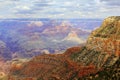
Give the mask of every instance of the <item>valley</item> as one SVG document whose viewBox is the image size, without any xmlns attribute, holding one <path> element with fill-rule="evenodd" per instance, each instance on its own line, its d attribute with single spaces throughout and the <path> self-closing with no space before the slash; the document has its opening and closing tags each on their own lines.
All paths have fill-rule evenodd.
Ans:
<svg viewBox="0 0 120 80">
<path fill-rule="evenodd" d="M 119 23 L 120 17 L 118 16 L 111 16 L 113 17 L 109 17 L 104 20 L 103 23 L 105 23 L 108 21 L 114 20 L 110 23 L 111 24 L 113 24 L 112 27 L 111 29 L 109 28 L 109 32 L 113 28 L 118 28 L 116 32 L 116 33 L 111 34 L 117 37 L 113 39 L 113 36 L 109 35 L 109 38 L 107 35 L 105 39 L 101 36 L 95 36 L 99 31 L 101 29 L 105 27 L 108 27 L 109 24 L 108 22 L 105 26 L 104 24 L 100 25 L 103 27 L 97 28 L 99 29 L 93 31 L 89 37 L 86 44 L 82 46 L 73 47 L 68 49 L 62 54 L 44 54 L 37 56 L 33 57 L 30 61 L 23 63 L 20 67 L 16 67 L 16 69 L 14 66 L 12 67 L 9 75 L 9 79 L 12 80 L 18 80 L 16 79 L 23 80 L 64 80 L 97 80 L 101 79 L 106 80 L 118 80 L 120 79 L 120 75 L 119 71 L 120 67 L 119 65 L 120 61 L 119 45 L 119 36 L 116 36 L 119 31 L 120 30 L 118 30 L 120 26 Z M 105 31 L 107 30 L 103 30 L 103 32 Z M 99 33 L 100 35 L 103 33 Z M 116 42 L 115 43 L 115 44 L 112 43 Z M 108 46 L 111 45 L 111 47 Z M 104 34 L 105 35 L 108 33 Z M 107 49 L 105 48 L 108 47 Z M 114 50 L 113 52 L 111 51 Z M 111 40 L 112 39 L 114 40 Z M 106 45 L 103 45 L 104 44 Z M 119 46 L 116 46 L 117 45 Z M 96 47 L 97 46 L 99 47 Z M 112 48 L 114 49 L 111 49 Z"/>
</svg>

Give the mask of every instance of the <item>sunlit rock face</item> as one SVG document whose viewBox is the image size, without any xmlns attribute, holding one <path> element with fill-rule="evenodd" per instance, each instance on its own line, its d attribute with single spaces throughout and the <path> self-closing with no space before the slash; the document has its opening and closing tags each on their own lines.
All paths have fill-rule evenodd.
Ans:
<svg viewBox="0 0 120 80">
<path fill-rule="evenodd" d="M 116 56 L 120 56 L 120 16 L 116 17 L 110 17 L 104 20 L 104 21 L 100 28 L 98 28 L 95 32 L 94 30 L 88 40 L 87 45 L 88 48 L 91 49 L 95 49 L 95 50 L 104 52 L 110 54 L 115 54 Z"/>
<path fill-rule="evenodd" d="M 81 50 L 79 54 L 74 54 L 77 56 L 72 55 L 72 59 L 77 62 L 81 62 L 85 65 L 88 65 L 92 63 L 93 64 L 99 69 L 99 68 L 113 65 L 119 58 L 120 54 L 120 16 L 116 16 L 118 17 L 109 17 L 104 20 L 100 28 L 99 28 L 92 32 L 88 39 L 85 47 L 81 48 Z"/>
<path fill-rule="evenodd" d="M 68 34 L 63 40 L 64 41 L 65 41 L 78 42 L 80 44 L 81 43 L 85 43 L 85 40 L 84 40 L 80 38 L 79 37 L 76 32 L 72 31 L 69 33 Z"/>
</svg>

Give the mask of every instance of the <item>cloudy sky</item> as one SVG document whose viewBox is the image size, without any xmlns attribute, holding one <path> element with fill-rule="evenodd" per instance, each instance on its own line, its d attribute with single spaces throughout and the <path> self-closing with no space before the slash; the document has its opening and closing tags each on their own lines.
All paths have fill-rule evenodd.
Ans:
<svg viewBox="0 0 120 80">
<path fill-rule="evenodd" d="M 0 0 L 0 18 L 104 18 L 110 16 L 115 16 L 113 15 L 120 16 L 120 0 Z"/>
</svg>

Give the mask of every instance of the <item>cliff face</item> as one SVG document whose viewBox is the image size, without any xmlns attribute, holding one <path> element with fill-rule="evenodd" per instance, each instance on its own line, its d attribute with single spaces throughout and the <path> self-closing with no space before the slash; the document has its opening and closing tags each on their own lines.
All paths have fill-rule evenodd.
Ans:
<svg viewBox="0 0 120 80">
<path fill-rule="evenodd" d="M 95 49 L 95 50 L 104 52 L 110 54 L 115 54 L 116 56 L 120 56 L 120 16 L 118 17 L 110 17 L 104 20 L 104 21 L 100 28 L 92 32 L 91 36 L 88 38 L 87 47 L 87 48 L 91 49 Z"/>
<path fill-rule="evenodd" d="M 78 53 L 71 55 L 71 57 L 74 61 L 78 62 L 82 62 L 85 65 L 91 64 L 91 63 L 95 65 L 97 69 L 102 68 L 100 67 L 110 66 L 114 64 L 119 58 L 120 54 L 120 16 L 116 16 L 118 17 L 110 17 L 104 20 L 103 23 L 100 28 L 99 28 L 91 33 L 90 37 L 88 38 L 86 46 L 82 48 L 82 50 Z"/>
<path fill-rule="evenodd" d="M 113 17 L 109 17 L 104 20 L 103 23 L 100 28 L 93 32 L 92 35 L 94 35 L 96 37 L 109 38 L 113 38 L 117 40 L 120 39 L 120 16 L 115 17 L 114 15 Z"/>
<path fill-rule="evenodd" d="M 17 69 L 12 68 L 11 71 L 10 77 L 12 80 L 16 80 L 18 79 L 22 80 L 24 79 L 39 80 L 37 79 L 44 80 L 77 80 L 82 77 L 88 75 L 92 73 L 95 73 L 100 70 L 111 66 L 114 68 L 114 65 L 117 64 L 118 66 L 115 67 L 116 69 L 117 67 L 119 71 L 119 65 L 119 64 L 115 62 L 119 62 L 120 58 L 119 59 L 120 53 L 120 31 L 120 16 L 116 17 L 110 17 L 104 20 L 104 21 L 100 28 L 99 28 L 91 33 L 90 37 L 88 39 L 86 46 L 81 48 L 77 47 L 71 48 L 67 50 L 64 54 L 52 54 L 54 55 L 47 54 L 35 57 L 29 62 L 24 64 L 21 68 Z M 118 75 L 117 77 L 119 77 Z"/>
</svg>

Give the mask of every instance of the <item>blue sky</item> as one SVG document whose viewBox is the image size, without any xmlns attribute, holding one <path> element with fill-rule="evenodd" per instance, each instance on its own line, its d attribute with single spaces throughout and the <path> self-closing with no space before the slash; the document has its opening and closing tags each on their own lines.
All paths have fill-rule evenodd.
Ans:
<svg viewBox="0 0 120 80">
<path fill-rule="evenodd" d="M 104 18 L 110 16 L 120 16 L 120 0 L 0 0 L 0 18 Z"/>
</svg>

